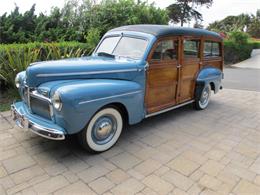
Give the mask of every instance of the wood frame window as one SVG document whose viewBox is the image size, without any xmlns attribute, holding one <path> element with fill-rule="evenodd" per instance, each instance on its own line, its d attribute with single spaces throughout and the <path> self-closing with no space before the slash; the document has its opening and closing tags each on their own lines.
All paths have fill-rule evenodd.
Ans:
<svg viewBox="0 0 260 195">
<path fill-rule="evenodd" d="M 178 58 L 178 40 L 167 39 L 163 39 L 163 40 L 158 41 L 155 48 L 152 53 L 151 58 L 152 61 L 159 60 L 157 61 L 172 60 L 177 60 Z"/>
<path fill-rule="evenodd" d="M 221 43 L 213 41 L 209 41 L 207 40 L 205 41 L 204 42 L 203 56 L 204 58 L 215 57 L 221 57 Z"/>
<path fill-rule="evenodd" d="M 200 58 L 200 46 L 201 42 L 200 39 L 196 38 L 195 39 L 191 38 L 187 38 L 189 39 L 184 39 L 183 44 L 183 57 L 187 59 L 188 58 Z"/>
</svg>

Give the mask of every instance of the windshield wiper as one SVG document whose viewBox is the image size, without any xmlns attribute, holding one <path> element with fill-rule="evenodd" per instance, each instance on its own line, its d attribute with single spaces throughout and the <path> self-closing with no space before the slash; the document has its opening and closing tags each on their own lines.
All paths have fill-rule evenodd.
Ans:
<svg viewBox="0 0 260 195">
<path fill-rule="evenodd" d="M 112 58 L 115 58 L 115 55 L 104 52 L 98 52 L 97 55 L 100 56 Z"/>
<path fill-rule="evenodd" d="M 119 57 L 126 58 L 134 60 L 137 60 L 139 58 L 136 58 L 128 56 L 119 55 Z"/>
</svg>

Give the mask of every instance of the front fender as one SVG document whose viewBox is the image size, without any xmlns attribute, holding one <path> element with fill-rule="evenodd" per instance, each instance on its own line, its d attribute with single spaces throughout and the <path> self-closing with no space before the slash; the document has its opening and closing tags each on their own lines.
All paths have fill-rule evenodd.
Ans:
<svg viewBox="0 0 260 195">
<path fill-rule="evenodd" d="M 129 124 L 134 124 L 141 121 L 144 117 L 144 91 L 139 83 L 131 81 L 120 80 L 106 79 L 91 79 L 87 80 L 76 80 L 69 82 L 64 83 L 60 85 L 55 86 L 51 93 L 58 90 L 61 95 L 61 98 L 63 105 L 61 112 L 55 111 L 55 116 L 56 122 L 63 126 L 68 132 L 70 134 L 76 133 L 82 130 L 87 124 L 91 118 L 98 110 L 106 105 L 114 103 L 119 103 L 123 105 L 126 109 L 128 113 Z"/>
</svg>

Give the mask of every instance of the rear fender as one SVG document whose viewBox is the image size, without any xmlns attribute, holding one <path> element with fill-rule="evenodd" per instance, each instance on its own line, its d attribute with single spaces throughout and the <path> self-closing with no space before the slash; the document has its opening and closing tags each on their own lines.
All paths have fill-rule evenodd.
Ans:
<svg viewBox="0 0 260 195">
<path fill-rule="evenodd" d="M 195 98 L 198 98 L 200 95 L 205 85 L 206 85 L 210 84 L 211 88 L 214 92 L 215 93 L 217 93 L 221 87 L 221 81 L 223 77 L 223 74 L 221 70 L 217 68 L 210 66 L 205 66 L 203 69 L 202 68 L 198 74 L 196 81 Z"/>
</svg>

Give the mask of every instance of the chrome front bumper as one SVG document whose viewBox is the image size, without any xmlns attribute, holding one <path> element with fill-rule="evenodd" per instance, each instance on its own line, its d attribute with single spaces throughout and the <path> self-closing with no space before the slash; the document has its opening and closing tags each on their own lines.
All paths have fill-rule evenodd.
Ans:
<svg viewBox="0 0 260 195">
<path fill-rule="evenodd" d="M 43 137 L 46 138 L 54 140 L 63 140 L 65 139 L 65 135 L 63 131 L 57 129 L 53 129 L 48 127 L 42 126 L 44 125 L 37 124 L 28 118 L 23 114 L 20 113 L 14 104 L 11 105 L 11 110 L 12 118 L 15 122 L 17 126 L 21 128 L 26 130 L 30 130 L 34 133 Z"/>
</svg>

